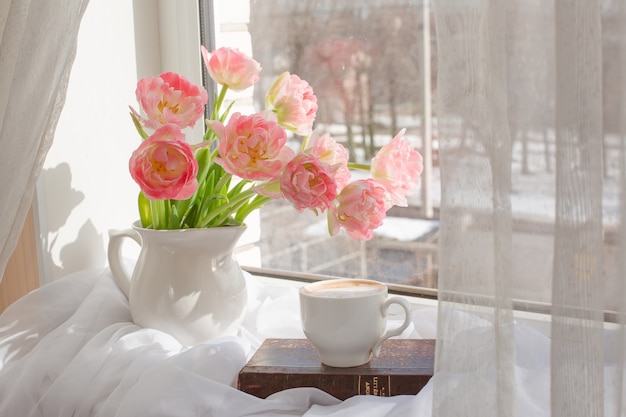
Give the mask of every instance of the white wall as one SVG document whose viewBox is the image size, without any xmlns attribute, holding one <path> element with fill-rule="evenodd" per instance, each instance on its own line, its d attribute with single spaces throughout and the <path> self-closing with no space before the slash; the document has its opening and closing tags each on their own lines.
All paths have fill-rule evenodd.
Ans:
<svg viewBox="0 0 626 417">
<path fill-rule="evenodd" d="M 138 218 L 136 203 L 138 188 L 128 173 L 128 159 L 140 141 L 128 114 L 128 105 L 136 106 L 134 92 L 137 80 L 142 77 L 156 75 L 163 71 L 179 71 L 195 82 L 200 81 L 199 36 L 195 24 L 198 20 L 195 0 L 91 0 L 82 22 L 79 34 L 77 54 L 72 72 L 65 106 L 57 128 L 54 143 L 47 157 L 38 187 L 37 208 L 41 246 L 41 284 L 82 269 L 103 267 L 107 265 L 106 252 L 109 230 L 127 228 Z M 216 2 L 217 15 L 228 16 L 227 22 L 235 22 L 238 15 L 244 31 L 249 0 L 220 0 Z M 231 45 L 249 52 L 250 42 L 247 32 L 237 34 L 231 32 L 218 36 L 218 45 Z M 227 11 L 237 11 L 235 17 Z"/>
<path fill-rule="evenodd" d="M 68 89 L 66 103 L 57 127 L 54 144 L 48 154 L 40 180 L 38 194 L 39 224 L 43 255 L 42 283 L 84 268 L 106 265 L 106 230 L 127 227 L 135 216 L 132 207 L 137 191 L 128 175 L 127 160 L 138 140 L 128 114 L 128 105 L 134 103 L 134 88 L 137 71 L 135 60 L 132 3 L 126 0 L 92 0 L 85 13 L 79 34 L 77 54 Z"/>
</svg>

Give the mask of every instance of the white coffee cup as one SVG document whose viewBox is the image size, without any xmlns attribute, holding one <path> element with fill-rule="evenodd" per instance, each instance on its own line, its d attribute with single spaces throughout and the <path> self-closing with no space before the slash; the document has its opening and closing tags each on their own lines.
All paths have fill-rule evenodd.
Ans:
<svg viewBox="0 0 626 417">
<path fill-rule="evenodd" d="M 353 367 L 368 363 L 372 355 L 378 357 L 383 340 L 401 334 L 411 322 L 410 305 L 406 300 L 400 297 L 388 297 L 388 289 L 385 284 L 377 281 L 358 279 L 331 279 L 306 285 L 300 289 L 300 301 L 302 325 L 305 334 L 318 351 L 322 364 L 334 367 Z M 401 326 L 386 331 L 387 311 L 390 305 L 396 303 L 405 310 L 405 320 Z"/>
</svg>

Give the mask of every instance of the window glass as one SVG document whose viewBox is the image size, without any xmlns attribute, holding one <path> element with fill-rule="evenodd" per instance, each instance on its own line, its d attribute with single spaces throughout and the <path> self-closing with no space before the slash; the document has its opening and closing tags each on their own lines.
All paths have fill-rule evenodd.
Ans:
<svg viewBox="0 0 626 417">
<path fill-rule="evenodd" d="M 319 105 L 315 128 L 322 133 L 328 132 L 348 149 L 353 162 L 368 163 L 374 154 L 403 128 L 407 129 L 405 137 L 424 155 L 424 117 L 430 117 L 430 109 L 424 107 L 425 63 L 430 67 L 434 61 L 433 47 L 424 57 L 423 4 L 406 0 L 388 1 L 373 0 L 356 2 L 351 0 L 325 1 L 262 0 L 249 2 L 249 30 L 252 55 L 262 66 L 261 80 L 254 90 L 253 103 L 256 110 L 264 107 L 264 95 L 278 75 L 286 70 L 308 81 L 315 91 Z M 260 236 L 255 245 L 258 250 L 255 267 L 347 277 L 359 277 L 410 285 L 436 287 L 437 267 L 437 236 L 438 224 L 436 213 L 424 213 L 422 189 L 416 189 L 407 207 L 394 207 L 373 239 L 364 242 L 352 239 L 343 232 L 334 237 L 328 236 L 326 214 L 299 213 L 284 201 L 270 202 L 260 212 Z M 235 27 L 232 23 L 222 23 L 221 30 Z M 368 175 L 362 171 L 353 171 L 353 177 Z M 295 136 L 291 138 L 296 148 L 301 138 Z M 431 188 L 430 204 L 437 204 Z M 434 44 L 434 34 L 430 38 Z"/>
<path fill-rule="evenodd" d="M 435 25 L 428 2 L 401 0 L 206 0 L 216 11 L 216 46 L 237 46 L 251 53 L 263 66 L 262 77 L 248 103 L 250 109 L 263 109 L 265 93 L 279 73 L 289 71 L 308 81 L 316 92 L 319 106 L 316 129 L 329 133 L 349 149 L 352 161 L 367 163 L 374 153 L 401 129 L 407 128 L 406 135 L 425 158 L 421 183 L 406 208 L 394 207 L 373 239 L 366 242 L 355 241 L 343 234 L 332 238 L 327 235 L 325 215 L 316 216 L 310 212 L 298 213 L 283 202 L 271 202 L 259 212 L 259 234 L 251 244 L 258 256 L 248 263 L 255 267 L 337 276 L 360 277 L 420 287 L 437 288 L 440 181 L 436 105 L 437 44 Z M 512 36 L 509 67 L 508 115 L 512 138 L 512 201 L 515 257 L 510 271 L 516 283 L 514 298 L 544 302 L 550 301 L 554 237 L 554 199 L 556 138 L 554 132 L 554 57 L 554 34 L 547 25 L 527 25 L 546 28 L 527 33 L 524 25 L 507 28 L 507 36 Z M 617 8 L 605 1 L 603 9 L 603 74 L 604 128 L 603 151 L 605 247 L 603 253 L 606 277 L 610 280 L 618 275 L 620 253 L 615 237 L 623 167 L 623 142 L 618 136 L 619 90 L 611 88 L 619 72 L 618 36 L 614 18 Z M 454 151 L 475 153 L 481 150 L 470 122 L 459 127 Z M 552 10 L 538 4 L 514 20 L 553 19 Z M 521 116 L 539 111 L 532 123 Z M 293 137 L 294 147 L 300 138 Z"/>
</svg>

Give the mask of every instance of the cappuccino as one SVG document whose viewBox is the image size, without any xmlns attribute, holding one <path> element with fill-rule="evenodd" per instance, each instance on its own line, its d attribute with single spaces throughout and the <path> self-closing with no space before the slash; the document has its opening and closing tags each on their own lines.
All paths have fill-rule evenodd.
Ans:
<svg viewBox="0 0 626 417">
<path fill-rule="evenodd" d="M 308 285 L 301 290 L 310 296 L 329 298 L 345 298 L 362 297 L 386 292 L 386 285 L 376 282 L 356 279 L 352 280 L 333 280 L 323 281 Z"/>
</svg>

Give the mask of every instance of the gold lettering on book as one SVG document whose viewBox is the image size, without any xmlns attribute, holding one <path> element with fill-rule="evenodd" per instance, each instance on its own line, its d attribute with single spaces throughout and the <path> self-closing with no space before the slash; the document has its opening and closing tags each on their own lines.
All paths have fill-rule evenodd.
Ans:
<svg viewBox="0 0 626 417">
<path fill-rule="evenodd" d="M 384 396 L 382 397 L 390 396 L 390 388 L 391 376 L 388 375 L 386 376 L 359 375 L 358 382 L 358 395 L 365 395 Z"/>
</svg>

